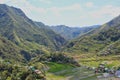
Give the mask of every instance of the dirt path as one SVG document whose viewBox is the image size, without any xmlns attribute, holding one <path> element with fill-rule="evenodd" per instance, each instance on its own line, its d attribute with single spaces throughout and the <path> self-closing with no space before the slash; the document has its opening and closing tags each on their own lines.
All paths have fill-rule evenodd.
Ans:
<svg viewBox="0 0 120 80">
<path fill-rule="evenodd" d="M 73 76 L 69 76 L 65 79 L 67 80 L 70 80 Z"/>
<path fill-rule="evenodd" d="M 84 79 L 89 77 L 94 76 L 94 74 L 90 74 L 87 76 L 79 77 L 75 79 L 74 80 L 78 80 Z M 73 80 L 72 78 L 74 76 L 70 76 L 65 79 L 67 80 Z"/>
<path fill-rule="evenodd" d="M 90 77 L 96 75 L 94 74 L 90 74 L 87 76 L 85 76 L 78 79 L 82 79 Z"/>
</svg>

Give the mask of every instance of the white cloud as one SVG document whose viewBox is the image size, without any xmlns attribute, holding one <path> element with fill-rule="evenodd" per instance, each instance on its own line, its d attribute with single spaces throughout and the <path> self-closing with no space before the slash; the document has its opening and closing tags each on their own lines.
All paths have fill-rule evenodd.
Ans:
<svg viewBox="0 0 120 80">
<path fill-rule="evenodd" d="M 73 5 L 62 7 L 52 7 L 47 9 L 48 11 L 52 11 L 52 12 L 56 14 L 54 15 L 60 16 L 62 13 L 70 11 L 72 12 L 73 11 L 79 11 L 83 9 L 81 8 L 80 4 L 73 4 Z"/>
<path fill-rule="evenodd" d="M 0 0 L 0 3 L 5 3 L 6 5 L 6 3 L 11 6 L 15 5 L 13 6 L 16 7 L 21 8 L 24 12 L 29 13 L 31 13 L 35 11 L 36 12 L 40 13 L 44 13 L 45 11 L 45 9 L 40 7 L 35 7 L 35 6 L 30 4 L 27 0 L 18 0 L 20 1 L 16 0 L 11 0 L 13 1 L 9 0 Z"/>
<path fill-rule="evenodd" d="M 80 5 L 82 4 L 78 4 L 78 3 L 67 6 L 59 7 L 52 6 L 49 8 L 37 7 L 31 4 L 30 4 L 28 0 L 0 0 L 0 3 L 7 3 L 9 5 L 17 7 L 22 9 L 27 15 L 29 17 L 34 20 L 41 21 L 46 23 L 50 25 L 53 24 L 63 24 L 71 26 L 72 25 L 89 25 L 93 24 L 104 23 L 104 22 L 113 18 L 120 14 L 120 7 L 116 6 L 108 5 L 100 7 L 102 6 L 94 6 L 94 3 L 90 2 L 87 3 L 82 6 Z M 38 0 L 38 2 L 42 4 L 43 3 L 51 3 L 50 1 L 52 0 Z M 90 7 L 91 11 L 88 11 Z"/>
<path fill-rule="evenodd" d="M 37 0 L 40 2 L 50 4 L 52 2 L 49 0 Z"/>
<path fill-rule="evenodd" d="M 0 4 L 2 4 L 6 2 L 7 1 L 9 0 L 0 0 Z"/>
<path fill-rule="evenodd" d="M 14 6 L 22 9 L 27 15 L 31 17 L 32 15 L 32 17 L 37 16 L 31 13 L 38 13 L 42 15 L 45 15 L 45 13 L 49 14 L 47 13 L 53 13 L 53 15 L 58 16 L 60 16 L 63 12 L 72 11 L 78 11 L 82 9 L 80 5 L 81 4 L 75 4 L 67 6 L 61 7 L 54 7 L 54 6 L 50 8 L 47 8 L 37 7 L 29 3 L 29 1 L 25 0 L 21 0 L 19 1 L 15 0 L 9 1 L 11 0 L 1 0 L 1 3 L 4 3 L 10 1 L 8 4 L 10 5 L 14 5 Z M 38 0 L 38 2 L 50 3 L 50 0 Z"/>
<path fill-rule="evenodd" d="M 80 5 L 81 4 L 75 4 L 61 8 L 62 11 L 67 11 L 70 10 L 68 11 L 80 10 L 82 9 Z"/>
<path fill-rule="evenodd" d="M 87 8 L 88 7 L 93 7 L 94 6 L 92 2 L 89 2 L 85 4 Z"/>
<path fill-rule="evenodd" d="M 31 4 L 26 0 L 21 0 L 19 1 L 15 0 L 11 0 L 13 1 L 9 2 L 9 5 L 13 6 L 14 4 L 14 7 L 17 7 L 21 9 L 31 18 L 35 17 L 33 16 L 38 16 L 33 13 L 39 13 L 37 14 L 42 13 L 44 13 L 42 14 L 46 13 L 46 10 L 44 8 L 38 7 L 35 6 Z"/>
<path fill-rule="evenodd" d="M 92 12 L 91 15 L 96 18 L 101 18 L 106 16 L 115 17 L 119 15 L 120 13 L 120 7 L 113 6 L 111 5 L 106 5 L 108 6 L 103 6 L 102 8 L 97 10 L 97 11 Z"/>
<path fill-rule="evenodd" d="M 72 11 L 77 10 L 81 10 L 81 8 L 80 4 L 73 4 L 73 5 L 62 7 L 52 7 L 48 9 L 54 11 L 60 11 L 58 12 L 65 11 Z"/>
</svg>

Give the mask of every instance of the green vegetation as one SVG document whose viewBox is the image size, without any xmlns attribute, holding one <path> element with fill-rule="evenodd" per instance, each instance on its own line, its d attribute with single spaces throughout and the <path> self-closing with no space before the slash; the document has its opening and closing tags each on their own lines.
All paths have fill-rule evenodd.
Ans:
<svg viewBox="0 0 120 80">
<path fill-rule="evenodd" d="M 83 32 L 77 32 L 78 28 L 72 31 L 67 28 L 70 33 L 71 34 L 66 34 L 67 31 L 64 31 L 64 26 L 59 30 L 60 32 L 61 33 L 57 34 L 53 31 L 51 30 L 49 26 L 47 26 L 40 22 L 35 22 L 28 18 L 20 9 L 12 7 L 2 4 L 0 4 L 0 76 L 1 80 L 47 80 L 79 80 L 77 79 L 84 80 L 96 80 L 96 75 L 94 75 L 94 71 L 90 69 L 92 68 L 90 67 L 97 67 L 101 63 L 106 63 L 106 67 L 112 68 L 113 66 L 117 67 L 120 66 L 119 64 L 120 58 L 120 24 L 120 16 L 119 16 L 107 23 L 98 28 L 92 29 L 94 28 L 89 28 L 83 29 L 82 28 Z M 83 35 L 79 37 L 66 43 L 66 40 L 62 37 L 59 34 L 60 34 L 68 39 L 68 40 L 76 37 L 80 34 L 82 34 Z"/>
<path fill-rule="evenodd" d="M 99 27 L 99 25 L 97 25 L 86 27 L 80 27 L 82 28 L 78 27 L 71 27 L 63 25 L 59 25 L 57 26 L 51 26 L 50 28 L 54 31 L 59 34 L 67 40 L 71 40 L 80 36 L 80 35 L 84 35 L 83 34 L 88 32 Z"/>
<path fill-rule="evenodd" d="M 25 60 L 22 55 L 19 54 L 20 50 L 20 48 L 10 41 L 5 38 L 0 36 L 0 58 L 3 57 L 1 58 L 13 61 L 17 61 L 24 62 Z M 18 57 L 20 58 L 17 58 Z"/>
<path fill-rule="evenodd" d="M 97 80 L 96 75 L 92 76 L 82 79 L 80 80 Z"/>
<path fill-rule="evenodd" d="M 105 48 L 106 50 L 106 47 L 110 47 L 107 49 L 107 53 L 105 53 L 105 54 L 109 53 L 107 54 L 118 54 L 120 53 L 119 50 L 120 50 L 119 45 L 115 44 L 118 43 L 119 43 L 120 37 L 120 25 L 119 20 L 120 16 L 118 16 L 118 17 L 107 23 L 103 25 L 99 28 L 87 33 L 84 35 L 83 35 L 80 37 L 74 40 L 69 42 L 65 48 L 64 51 L 71 53 L 80 54 L 85 53 L 83 54 L 88 53 L 93 53 L 95 54 L 101 52 L 103 50 L 105 50 L 104 52 L 106 52 Z M 114 22 L 112 25 L 111 22 Z M 110 51 L 110 52 L 108 51 L 109 49 Z"/>
<path fill-rule="evenodd" d="M 39 67 L 40 65 L 43 66 L 43 67 L 40 68 L 36 67 L 34 68 L 36 69 L 33 71 L 31 68 L 32 67 L 25 64 L 22 64 L 18 62 L 16 63 L 2 60 L 2 62 L 0 64 L 0 76 L 1 80 L 26 80 L 41 79 L 45 79 L 45 75 L 42 68 L 43 68 L 45 66 L 43 64 L 39 64 Z M 39 73 L 35 72 L 35 70 L 37 70 L 40 72 L 42 73 Z"/>
<path fill-rule="evenodd" d="M 89 57 L 93 57 L 96 56 L 101 57 L 111 55 L 119 55 L 120 53 L 120 44 L 119 46 L 120 40 L 120 25 L 119 20 L 120 16 L 117 17 L 109 22 L 103 25 L 99 28 L 87 33 L 84 35 L 83 35 L 80 37 L 72 41 L 70 41 L 64 49 L 64 52 L 71 54 L 75 54 L 79 56 L 79 55 L 83 54 L 88 54 Z M 90 54 L 94 56 L 89 56 Z M 86 56 L 88 55 L 84 55 Z M 111 24 L 112 23 L 114 24 Z"/>
<path fill-rule="evenodd" d="M 23 59 L 21 58 L 23 60 L 24 58 L 24 60 L 28 61 L 32 58 L 39 55 L 39 54 L 43 54 L 47 53 L 47 54 L 52 50 L 59 50 L 62 45 L 66 42 L 64 38 L 52 31 L 51 29 L 47 28 L 47 26 L 42 24 L 43 23 L 37 23 L 28 18 L 20 9 L 8 6 L 4 4 L 0 4 L 0 36 L 4 37 L 7 41 L 8 40 L 5 45 L 9 45 L 8 46 L 3 46 L 2 41 L 0 45 L 0 46 L 6 50 L 2 51 L 4 50 L 1 50 L 1 57 L 6 59 L 10 59 L 7 57 L 2 56 L 6 53 L 8 55 L 10 52 L 13 59 L 17 58 L 15 57 L 23 57 Z M 13 48 L 13 51 L 9 50 L 12 48 Z M 2 54 L 3 52 L 5 53 L 3 54 Z M 12 55 L 13 53 L 14 55 L 14 56 Z M 41 27 L 42 25 L 42 29 Z M 9 44 L 8 43 L 9 41 Z"/>
<path fill-rule="evenodd" d="M 51 63 L 47 63 L 47 65 L 51 68 L 47 71 L 53 73 L 61 71 L 67 69 L 67 70 L 75 68 L 76 67 L 68 64 L 64 64 L 49 62 Z"/>
</svg>

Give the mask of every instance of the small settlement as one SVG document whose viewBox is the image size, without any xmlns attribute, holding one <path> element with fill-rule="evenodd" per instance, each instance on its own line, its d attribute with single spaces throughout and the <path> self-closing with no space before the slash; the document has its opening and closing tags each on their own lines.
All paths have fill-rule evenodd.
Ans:
<svg viewBox="0 0 120 80">
<path fill-rule="evenodd" d="M 95 74 L 100 73 L 104 74 L 101 76 L 105 78 L 110 77 L 115 77 L 120 78 L 120 67 L 116 68 L 118 67 L 115 67 L 109 68 L 104 65 L 106 64 L 99 64 L 99 65 L 95 70 Z"/>
</svg>

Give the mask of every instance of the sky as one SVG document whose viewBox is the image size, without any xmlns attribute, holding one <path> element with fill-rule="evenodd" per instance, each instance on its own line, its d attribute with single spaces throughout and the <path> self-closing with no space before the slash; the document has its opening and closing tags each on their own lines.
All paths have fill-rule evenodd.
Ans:
<svg viewBox="0 0 120 80">
<path fill-rule="evenodd" d="M 47 25 L 65 25 L 73 27 L 77 27 L 88 26 L 100 24 L 100 25 L 105 23 L 109 21 L 115 17 L 118 17 L 116 16 L 120 15 L 120 0 L 0 0 L 0 4 L 7 4 L 7 5 L 16 7 L 22 9 L 29 18 L 35 21 L 39 21 L 45 23 Z"/>
</svg>

